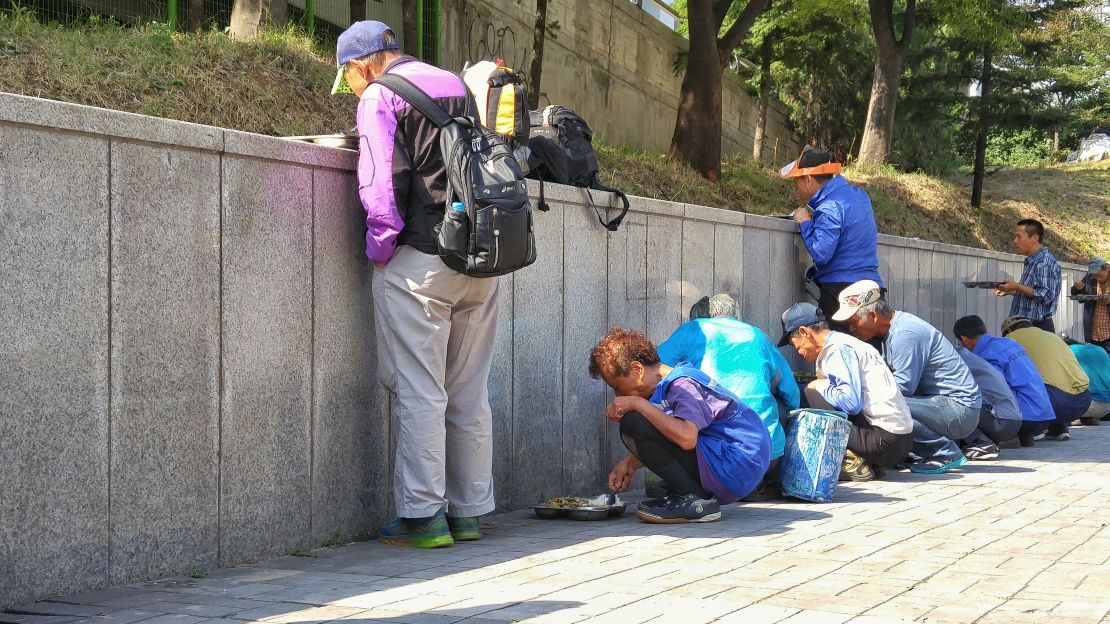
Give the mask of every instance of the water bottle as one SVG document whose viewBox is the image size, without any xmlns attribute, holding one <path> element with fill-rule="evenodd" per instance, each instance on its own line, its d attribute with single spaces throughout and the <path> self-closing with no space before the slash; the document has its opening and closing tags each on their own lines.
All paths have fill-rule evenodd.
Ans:
<svg viewBox="0 0 1110 624">
<path fill-rule="evenodd" d="M 466 211 L 464 204 L 461 202 L 456 201 L 451 204 L 451 211 L 455 213 L 465 213 Z"/>
</svg>

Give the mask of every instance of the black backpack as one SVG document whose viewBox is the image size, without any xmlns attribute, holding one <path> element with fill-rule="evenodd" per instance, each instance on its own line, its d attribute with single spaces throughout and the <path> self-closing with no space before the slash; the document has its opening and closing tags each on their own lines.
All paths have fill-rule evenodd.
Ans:
<svg viewBox="0 0 1110 624">
<path fill-rule="evenodd" d="M 526 181 L 518 163 L 503 137 L 482 126 L 474 116 L 452 117 L 428 95 L 402 76 L 387 73 L 373 81 L 387 87 L 407 101 L 440 129 L 440 146 L 447 174 L 446 202 L 444 220 L 436 229 L 440 257 L 446 265 L 456 271 L 475 277 L 493 277 L 509 273 L 532 264 L 536 259 L 532 214 Z M 450 208 L 454 202 L 462 202 L 466 211 L 455 211 Z"/>
<path fill-rule="evenodd" d="M 528 146 L 531 151 L 529 176 L 540 181 L 540 210 L 548 210 L 544 194 L 544 181 L 550 181 L 614 193 L 623 201 L 622 213 L 610 221 L 606 221 L 594 205 L 600 223 L 610 231 L 616 231 L 629 209 L 628 197 L 620 190 L 600 184 L 598 177 L 599 164 L 592 143 L 592 131 L 586 122 L 574 111 L 562 106 L 552 105 L 543 109 L 530 111 L 530 131 Z"/>
</svg>

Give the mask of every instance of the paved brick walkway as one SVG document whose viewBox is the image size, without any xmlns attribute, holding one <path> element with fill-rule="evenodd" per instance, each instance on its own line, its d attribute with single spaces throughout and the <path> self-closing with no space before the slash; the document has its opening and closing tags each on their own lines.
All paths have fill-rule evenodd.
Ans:
<svg viewBox="0 0 1110 624">
<path fill-rule="evenodd" d="M 365 543 L 316 551 L 316 557 L 288 557 L 251 566 L 216 571 L 204 579 L 179 578 L 71 596 L 20 608 L 60 616 L 0 614 L 0 621 L 31 624 L 73 622 L 176 624 L 264 622 L 305 624 L 329 621 L 424 624 L 532 622 L 569 623 L 711 622 L 868 623 L 899 621 L 978 623 L 1110 623 L 1110 425 L 1096 428 L 1074 428 L 1072 442 L 1041 442 L 1035 449 L 1006 451 L 1001 461 L 973 463 L 957 473 L 935 477 L 893 472 L 886 481 L 842 486 L 836 503 L 823 505 L 779 502 L 726 507 L 724 521 L 704 525 L 664 527 L 641 524 L 632 517 L 597 523 L 539 520 L 522 511 L 491 518 L 484 540 L 437 551 L 422 551 Z"/>
</svg>

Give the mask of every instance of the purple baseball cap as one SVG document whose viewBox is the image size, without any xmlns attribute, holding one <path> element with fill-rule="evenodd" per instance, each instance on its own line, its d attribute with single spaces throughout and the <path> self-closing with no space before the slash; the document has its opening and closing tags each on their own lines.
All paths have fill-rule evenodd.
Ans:
<svg viewBox="0 0 1110 624">
<path fill-rule="evenodd" d="M 351 61 L 385 50 L 395 50 L 400 48 L 392 29 L 385 23 L 372 20 L 367 20 L 354 23 L 339 36 L 337 43 L 337 75 L 332 90 L 332 94 L 352 92 L 345 78 L 346 65 Z M 392 35 L 392 42 L 387 44 L 383 40 L 383 36 L 387 31 Z"/>
</svg>

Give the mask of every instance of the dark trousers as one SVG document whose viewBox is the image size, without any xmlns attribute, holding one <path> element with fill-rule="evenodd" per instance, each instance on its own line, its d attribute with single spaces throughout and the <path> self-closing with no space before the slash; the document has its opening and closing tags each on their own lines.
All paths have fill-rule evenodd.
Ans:
<svg viewBox="0 0 1110 624">
<path fill-rule="evenodd" d="M 1105 350 L 1110 354 L 1110 339 L 1109 339 L 1098 342 L 1090 342 L 1090 343 L 1101 347 Z"/>
<path fill-rule="evenodd" d="M 962 441 L 966 445 L 974 444 L 985 437 L 994 442 L 999 443 L 1017 437 L 1024 421 L 999 418 L 989 405 L 985 404 L 981 407 L 978 428 Z"/>
<path fill-rule="evenodd" d="M 884 467 L 892 467 L 905 460 L 913 445 L 913 433 L 895 434 L 873 425 L 861 413 L 849 417 L 852 427 L 848 441 L 847 448 L 866 461 Z"/>
<path fill-rule="evenodd" d="M 1045 386 L 1056 417 L 1055 421 L 1049 421 L 1047 431 L 1050 436 L 1066 432 L 1069 423 L 1086 413 L 1090 406 L 1092 399 L 1089 390 L 1073 395 L 1053 386 L 1046 384 Z"/>
<path fill-rule="evenodd" d="M 831 328 L 836 331 L 848 332 L 848 322 L 831 321 L 831 317 L 836 313 L 839 308 L 839 295 L 846 288 L 852 284 L 852 282 L 817 282 L 820 292 L 820 297 L 818 302 L 818 306 L 824 313 L 829 322 Z"/>
<path fill-rule="evenodd" d="M 682 495 L 693 493 L 704 499 L 711 496 L 702 488 L 696 453 L 694 450 L 684 450 L 657 430 L 645 416 L 635 411 L 624 414 L 620 424 L 620 435 L 629 452 L 648 468 L 666 482 L 668 490 L 675 494 Z"/>
<path fill-rule="evenodd" d="M 1055 334 L 1055 330 L 1054 323 L 1053 319 L 1051 317 L 1041 320 L 1030 320 L 1033 326 L 1048 332 Z"/>
</svg>

